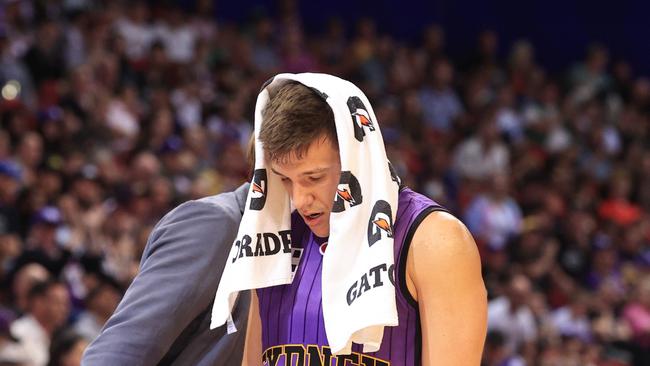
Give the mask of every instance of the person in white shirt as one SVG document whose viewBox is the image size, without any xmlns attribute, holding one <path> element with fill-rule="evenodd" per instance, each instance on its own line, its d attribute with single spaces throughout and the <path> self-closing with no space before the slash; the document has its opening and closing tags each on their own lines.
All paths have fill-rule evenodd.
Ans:
<svg viewBox="0 0 650 366">
<path fill-rule="evenodd" d="M 591 341 L 591 324 L 588 317 L 589 305 L 589 296 L 587 293 L 579 292 L 573 294 L 572 298 L 570 303 L 553 311 L 550 317 L 550 321 L 557 332 L 564 336 L 576 337 L 585 342 Z"/>
<path fill-rule="evenodd" d="M 145 58 L 156 38 L 156 34 L 154 28 L 149 22 L 149 10 L 145 2 L 141 1 L 136 1 L 130 4 L 129 9 L 126 13 L 126 17 L 118 19 L 115 23 L 115 29 L 118 34 L 123 37 L 126 42 L 126 53 L 130 60 L 135 61 L 139 61 Z"/>
<path fill-rule="evenodd" d="M 462 178 L 479 181 L 486 179 L 497 174 L 507 174 L 510 170 L 510 158 L 508 148 L 501 140 L 494 116 L 489 116 L 486 120 L 482 121 L 477 133 L 464 140 L 455 150 L 453 156 L 453 165 L 455 169 Z"/>
<path fill-rule="evenodd" d="M 501 296 L 490 301 L 488 305 L 488 331 L 497 330 L 501 332 L 505 338 L 506 351 L 510 354 L 515 354 L 519 348 L 527 343 L 535 341 L 537 337 L 537 326 L 535 322 L 534 314 L 526 302 L 530 297 L 532 293 L 530 280 L 524 275 L 514 275 L 510 280 L 506 296 Z"/>
<path fill-rule="evenodd" d="M 477 195 L 470 203 L 464 215 L 464 222 L 475 237 L 485 243 L 492 249 L 499 250 L 504 249 L 512 238 L 518 236 L 521 232 L 523 219 L 521 210 L 516 200 L 509 195 L 510 187 L 509 176 L 505 174 L 496 174 L 490 178 L 486 185 L 488 189 L 484 193 Z"/>
<path fill-rule="evenodd" d="M 65 324 L 70 312 L 70 303 L 68 290 L 63 283 L 56 281 L 48 281 L 36 283 L 28 293 L 28 311 L 25 315 L 13 322 L 11 329 L 12 334 L 18 339 L 29 355 L 31 364 L 35 366 L 45 366 L 49 360 L 49 351 L 51 338 L 55 331 Z"/>
</svg>

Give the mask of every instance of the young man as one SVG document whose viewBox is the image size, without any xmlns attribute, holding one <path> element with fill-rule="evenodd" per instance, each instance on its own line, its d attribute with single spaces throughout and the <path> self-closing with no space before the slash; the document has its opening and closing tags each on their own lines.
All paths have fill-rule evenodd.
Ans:
<svg viewBox="0 0 650 366">
<path fill-rule="evenodd" d="M 296 82 L 288 82 L 270 91 L 270 100 L 262 112 L 263 122 L 259 135 L 269 170 L 279 176 L 296 210 L 292 217 L 292 245 L 302 246 L 303 252 L 293 283 L 256 290 L 251 306 L 244 364 L 278 366 L 311 365 L 479 365 L 486 332 L 486 292 L 481 276 L 480 261 L 475 243 L 465 226 L 436 203 L 405 187 L 400 188 L 397 218 L 392 230 L 395 248 L 394 278 L 399 323 L 398 327 L 385 327 L 381 347 L 375 353 L 364 353 L 358 345 L 353 346 L 351 355 L 331 356 L 323 324 L 321 277 L 322 257 L 330 231 L 330 217 L 341 174 L 340 156 L 333 112 L 324 99 L 311 89 Z"/>
</svg>

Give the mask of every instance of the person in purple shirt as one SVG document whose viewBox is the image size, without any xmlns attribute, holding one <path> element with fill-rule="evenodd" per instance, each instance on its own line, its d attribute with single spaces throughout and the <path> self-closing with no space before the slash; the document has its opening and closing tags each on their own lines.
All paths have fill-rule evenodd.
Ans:
<svg viewBox="0 0 650 366">
<path fill-rule="evenodd" d="M 322 260 L 330 230 L 329 219 L 341 173 L 341 167 L 333 112 L 321 95 L 298 82 L 289 82 L 271 90 L 271 97 L 263 113 L 264 123 L 259 135 L 271 173 L 279 175 L 295 208 L 292 218 L 292 244 L 302 248 L 302 254 L 292 283 L 259 289 L 253 292 L 243 364 L 275 366 L 322 365 L 388 365 L 399 366 L 422 365 L 479 365 L 487 328 L 487 295 L 481 275 L 480 260 L 474 240 L 463 224 L 438 204 L 406 187 L 400 187 L 398 210 L 393 228 L 395 265 L 388 269 L 388 279 L 372 278 L 370 282 L 389 280 L 395 284 L 399 326 L 385 328 L 381 348 L 375 353 L 364 353 L 359 345 L 354 344 L 350 355 L 331 355 L 323 320 L 321 282 Z"/>
</svg>

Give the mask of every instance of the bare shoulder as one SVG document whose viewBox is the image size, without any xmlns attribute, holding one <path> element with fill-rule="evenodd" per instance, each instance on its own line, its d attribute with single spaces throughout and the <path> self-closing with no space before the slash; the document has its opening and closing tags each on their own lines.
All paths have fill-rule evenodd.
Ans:
<svg viewBox="0 0 650 366">
<path fill-rule="evenodd" d="M 434 286 L 440 289 L 444 288 L 446 284 L 450 284 L 465 278 L 473 278 L 480 279 L 481 264 L 477 247 L 473 238 L 464 224 L 454 216 L 444 211 L 437 211 L 431 213 L 420 223 L 413 236 L 407 260 L 407 279 L 410 284 L 409 289 L 416 299 L 423 286 L 429 287 Z"/>
<path fill-rule="evenodd" d="M 444 211 L 436 211 L 429 214 L 419 225 L 414 234 L 411 245 L 414 250 L 422 254 L 426 253 L 434 257 L 431 259 L 443 259 L 458 256 L 463 257 L 469 254 L 478 254 L 475 242 L 465 225 L 457 218 L 451 214 Z"/>
<path fill-rule="evenodd" d="M 409 290 L 417 302 L 422 322 L 422 365 L 479 365 L 487 327 L 487 295 L 481 274 L 481 262 L 475 242 L 464 224 L 452 215 L 445 212 L 432 212 L 424 219 L 416 230 L 407 259 L 407 287 L 411 279 Z M 453 352 L 459 344 L 463 345 L 462 352 Z"/>
</svg>

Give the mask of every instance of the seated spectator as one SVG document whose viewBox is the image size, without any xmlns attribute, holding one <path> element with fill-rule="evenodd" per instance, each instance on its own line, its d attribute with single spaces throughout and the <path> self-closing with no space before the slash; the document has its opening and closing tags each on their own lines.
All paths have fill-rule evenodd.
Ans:
<svg viewBox="0 0 650 366">
<path fill-rule="evenodd" d="M 640 348 L 650 351 L 650 275 L 646 275 L 637 284 L 635 295 L 635 299 L 627 304 L 623 311 L 623 316 L 625 320 L 629 325 L 633 333 L 634 341 Z"/>
<path fill-rule="evenodd" d="M 22 346 L 27 350 L 31 364 L 35 366 L 44 366 L 48 363 L 50 343 L 55 332 L 66 323 L 69 315 L 70 307 L 68 290 L 63 283 L 54 281 L 36 283 L 30 291 L 28 297 L 28 310 L 25 315 L 13 322 L 11 326 L 11 331 L 19 340 Z"/>
<path fill-rule="evenodd" d="M 606 220 L 610 220 L 620 226 L 628 226 L 636 222 L 640 219 L 641 213 L 640 207 L 635 203 L 630 201 L 631 182 L 629 177 L 625 175 L 616 175 L 612 181 L 610 187 L 610 193 L 608 199 L 603 201 L 598 210 L 600 216 Z"/>
<path fill-rule="evenodd" d="M 461 142 L 454 152 L 453 158 L 454 166 L 460 176 L 467 179 L 480 181 L 499 173 L 504 174 L 509 172 L 509 152 L 505 144 L 500 140 L 497 128 L 496 123 L 492 117 L 488 117 L 478 128 L 478 133 L 468 138 Z"/>
<path fill-rule="evenodd" d="M 519 349 L 527 344 L 535 341 L 537 336 L 537 326 L 535 322 L 534 316 L 527 302 L 532 292 L 531 284 L 527 277 L 520 275 L 514 275 L 509 281 L 507 290 L 505 295 L 491 300 L 488 305 L 488 331 L 500 331 L 505 339 L 506 350 L 508 355 L 514 355 Z"/>
<path fill-rule="evenodd" d="M 578 293 L 574 294 L 570 304 L 569 304 L 553 311 L 551 315 L 550 319 L 559 334 L 563 336 L 575 337 L 585 342 L 591 341 L 591 329 L 589 320 L 587 316 L 588 310 L 588 295 L 585 293 Z"/>
<path fill-rule="evenodd" d="M 58 334 L 53 338 L 51 347 L 50 348 L 50 358 L 47 366 L 80 366 L 83 353 L 90 342 L 85 337 L 68 330 Z"/>
<path fill-rule="evenodd" d="M 484 366 L 522 366 L 526 365 L 525 361 L 519 356 L 510 354 L 506 351 L 504 335 L 498 331 L 489 331 L 486 338 L 486 341 L 482 364 Z"/>
<path fill-rule="evenodd" d="M 521 229 L 522 215 L 521 210 L 515 200 L 509 196 L 509 186 L 508 177 L 503 174 L 495 174 L 490 182 L 486 192 L 477 196 L 469 205 L 464 216 L 464 221 L 468 228 L 476 238 L 486 244 L 493 249 L 503 249 L 511 238 L 520 233 Z"/>
<path fill-rule="evenodd" d="M 10 325 L 14 319 L 10 311 L 2 309 L 0 309 L 0 365 L 21 365 L 29 363 L 29 357 L 25 348 L 20 344 L 18 339 L 11 334 Z"/>
<path fill-rule="evenodd" d="M 58 208 L 54 206 L 46 206 L 39 210 L 33 217 L 31 226 L 26 241 L 26 250 L 16 259 L 15 266 L 20 267 L 26 263 L 38 263 L 45 267 L 52 275 L 57 276 L 61 273 L 71 255 L 70 251 L 60 245 L 58 234 L 57 229 L 63 226 L 63 218 Z"/>
<path fill-rule="evenodd" d="M 12 286 L 13 300 L 14 298 L 13 304 L 17 312 L 21 314 L 28 312 L 28 297 L 30 289 L 37 283 L 47 281 L 50 279 L 50 274 L 43 266 L 37 263 L 30 263 L 16 270 L 15 274 L 13 276 Z"/>
<path fill-rule="evenodd" d="M 463 112 L 463 107 L 460 100 L 453 87 L 454 68 L 449 61 L 442 59 L 437 61 L 433 64 L 429 81 L 419 92 L 419 98 L 424 114 L 424 121 L 428 128 L 442 132 L 448 132 L 452 129 L 454 120 L 460 116 Z"/>
<path fill-rule="evenodd" d="M 74 326 L 76 333 L 84 337 L 89 341 L 94 340 L 100 333 L 102 328 L 114 311 L 120 300 L 122 291 L 116 281 L 104 275 L 99 277 L 99 283 L 87 293 L 85 300 L 85 304 L 86 310 L 81 313 Z"/>
</svg>

